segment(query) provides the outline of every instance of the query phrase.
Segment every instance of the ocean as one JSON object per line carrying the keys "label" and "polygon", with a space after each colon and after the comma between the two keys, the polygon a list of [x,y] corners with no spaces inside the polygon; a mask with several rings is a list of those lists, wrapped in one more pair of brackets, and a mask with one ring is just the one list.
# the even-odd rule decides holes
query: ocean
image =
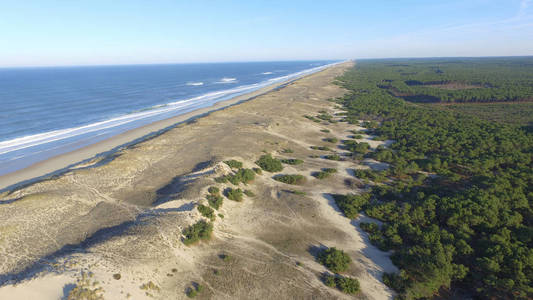
{"label": "ocean", "polygon": [[21,68],[0,69],[0,175],[22,169],[42,160],[86,146],[135,128],[212,105],[218,102],[257,90],[268,85],[300,77],[320,70],[336,61],[297,61],[289,62],[209,63],[187,64],[113,66]]}

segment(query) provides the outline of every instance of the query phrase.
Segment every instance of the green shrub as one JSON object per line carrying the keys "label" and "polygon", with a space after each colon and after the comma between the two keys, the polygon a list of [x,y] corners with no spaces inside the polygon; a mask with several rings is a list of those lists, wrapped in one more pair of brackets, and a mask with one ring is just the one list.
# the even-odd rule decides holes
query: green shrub
{"label": "green shrub", "polygon": [[235,174],[231,175],[227,175],[224,177],[226,177],[228,181],[235,185],[239,185],[241,182],[246,184],[254,180],[255,176],[255,172],[253,171],[254,170],[241,168]]}
{"label": "green shrub", "polygon": [[211,194],[219,194],[220,191],[218,187],[212,186],[208,188],[208,192]]}
{"label": "green shrub", "polygon": [[188,288],[187,292],[186,293],[187,297],[191,298],[195,298],[197,295],[197,291],[193,288]]}
{"label": "green shrub", "polygon": [[224,161],[224,163],[225,163],[231,168],[238,169],[242,168],[243,165],[242,162],[235,160],[231,159],[233,160]]}
{"label": "green shrub", "polygon": [[324,179],[330,177],[331,173],[320,171],[319,172],[315,172],[311,175],[318,179]]}
{"label": "green shrub", "polygon": [[220,213],[218,215],[222,220],[224,217],[224,215]]}
{"label": "green shrub", "polygon": [[277,181],[282,182],[288,184],[299,185],[305,183],[306,180],[304,176],[302,175],[296,174],[292,174],[294,175],[282,175],[276,176],[273,178]]}
{"label": "green shrub", "polygon": [[294,151],[292,149],[288,148],[284,149],[280,152],[285,153],[293,153]]}
{"label": "green shrub", "polygon": [[330,115],[326,113],[323,113],[318,115],[317,114],[316,118],[326,121],[330,121],[331,120],[333,116]]}
{"label": "green shrub", "polygon": [[335,168],[323,168],[322,171],[327,173],[334,174],[332,173],[337,173],[337,169]]}
{"label": "green shrub", "polygon": [[326,142],[333,143],[337,143],[338,141],[338,139],[334,137],[329,137],[331,138],[325,138],[324,141]]}
{"label": "green shrub", "polygon": [[347,270],[351,262],[351,259],[344,251],[336,249],[335,246],[331,248],[325,249],[318,253],[317,260],[325,266],[332,271],[336,273],[343,272]]}
{"label": "green shrub", "polygon": [[324,284],[330,287],[339,289],[341,291],[347,294],[357,294],[360,290],[360,285],[358,280],[354,278],[344,277],[345,276],[335,275],[325,274],[323,278]]}
{"label": "green shrub", "polygon": [[310,148],[314,150],[330,151],[331,151],[331,149],[325,146],[311,146]]}
{"label": "green shrub", "polygon": [[253,168],[253,171],[258,175],[262,175],[262,169],[260,168]]}
{"label": "green shrub", "polygon": [[364,231],[368,233],[375,233],[379,231],[379,226],[375,223],[367,223],[364,222],[360,223],[360,228]]}
{"label": "green shrub", "polygon": [[336,284],[335,275],[331,275],[327,274],[324,277],[324,283],[328,286],[334,288],[336,287]]}
{"label": "green shrub", "polygon": [[320,131],[325,133],[329,133],[331,131],[328,129],[321,129]]}
{"label": "green shrub", "polygon": [[206,197],[210,206],[218,210],[223,203],[223,198],[221,195],[217,194],[210,194]]}
{"label": "green shrub", "polygon": [[331,154],[333,155],[328,155],[324,156],[325,159],[339,161],[341,160],[341,157],[337,154]]}
{"label": "green shrub", "polygon": [[353,219],[357,218],[359,213],[369,202],[370,198],[370,194],[366,193],[368,194],[358,195],[351,194],[345,195],[332,195],[338,207],[342,210],[346,217]]}
{"label": "green shrub", "polygon": [[252,191],[248,190],[244,190],[244,192],[243,192],[246,196],[250,197],[254,197],[255,195]]}
{"label": "green shrub", "polygon": [[353,139],[363,139],[363,136],[361,134],[357,134],[353,136]]}
{"label": "green shrub", "polygon": [[280,160],[274,158],[269,154],[265,154],[267,155],[262,155],[256,163],[259,166],[264,170],[270,172],[277,172],[282,171],[283,167]]}
{"label": "green shrub", "polygon": [[305,195],[307,194],[303,191],[295,190],[289,191],[293,194],[300,195]]}
{"label": "green shrub", "polygon": [[347,294],[355,294],[360,291],[360,285],[358,280],[354,278],[344,277],[339,277],[334,281],[336,281],[336,285],[338,289]]}
{"label": "green shrub", "polygon": [[230,200],[235,200],[233,201],[241,202],[243,199],[243,192],[242,190],[237,188],[238,189],[227,188],[225,191],[225,193],[226,197]]}
{"label": "green shrub", "polygon": [[215,217],[214,211],[211,207],[200,204],[197,207],[198,210],[201,214],[203,216],[210,219],[212,221],[214,221]]}
{"label": "green shrub", "polygon": [[222,177],[218,177],[214,179],[216,181],[214,182],[221,183],[225,183],[229,180],[225,177],[227,176],[220,176]]}
{"label": "green shrub", "polygon": [[183,241],[184,245],[190,245],[201,240],[205,240],[210,238],[213,230],[213,224],[205,221],[206,220],[201,220],[196,223],[184,229],[182,233],[185,237]]}
{"label": "green shrub", "polygon": [[298,165],[303,163],[303,160],[297,159],[281,159],[281,162],[285,164],[294,165]]}

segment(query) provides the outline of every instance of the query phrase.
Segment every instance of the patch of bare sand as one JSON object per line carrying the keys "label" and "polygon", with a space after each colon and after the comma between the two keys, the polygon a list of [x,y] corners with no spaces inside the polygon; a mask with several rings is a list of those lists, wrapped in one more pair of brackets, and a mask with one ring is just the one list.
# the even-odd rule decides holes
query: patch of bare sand
{"label": "patch of bare sand", "polygon": [[[65,281],[54,276],[73,276],[79,279],[83,271],[92,274],[89,284],[95,289],[100,287],[106,299],[186,299],[185,292],[200,283],[205,289],[197,297],[230,299],[241,298],[351,298],[339,291],[326,287],[319,278],[326,269],[315,261],[316,248],[326,245],[346,249],[355,262],[347,274],[360,279],[362,291],[356,298],[389,299],[393,293],[380,282],[382,271],[393,271],[386,253],[377,251],[348,219],[342,215],[328,197],[328,193],[358,192],[343,185],[347,167],[354,168],[351,161],[334,162],[308,156],[316,154],[309,146],[319,144],[325,135],[319,129],[329,128],[333,134],[343,135],[348,129],[346,123],[313,123],[302,116],[307,113],[331,109],[334,104],[324,99],[340,96],[345,92],[331,83],[335,76],[342,74],[347,65],[340,65],[295,82],[248,102],[213,113],[190,124],[183,124],[163,134],[114,154],[103,163],[83,165],[61,176],[40,182],[3,194],[0,199],[0,252],[3,261],[0,267],[0,298],[10,297],[18,292],[30,291],[44,283],[66,296],[77,280]],[[218,162],[231,158],[242,160],[250,168],[263,151],[304,160],[304,164],[285,168],[284,172],[305,174],[307,181],[303,186],[291,186],[272,180],[273,174],[265,172],[248,185],[240,188],[252,190],[255,197],[246,197],[242,203],[226,199],[217,214],[212,240],[189,247],[182,244],[181,230],[202,218],[195,207],[199,203],[204,203],[207,186],[227,187],[232,185],[217,183],[213,179],[229,171]],[[324,167],[337,167],[340,172],[325,180],[314,179],[310,173]],[[305,191],[306,195],[295,194],[295,190]],[[55,294],[40,299],[56,299]],[[293,153],[282,153],[284,149],[291,149]]]}

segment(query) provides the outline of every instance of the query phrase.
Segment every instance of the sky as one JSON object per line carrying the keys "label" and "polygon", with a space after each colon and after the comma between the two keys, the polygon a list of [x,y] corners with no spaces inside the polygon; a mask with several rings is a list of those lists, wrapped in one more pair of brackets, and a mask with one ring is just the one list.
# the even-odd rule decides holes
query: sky
{"label": "sky", "polygon": [[176,63],[203,62],[343,59],[405,57],[497,56],[533,55],[533,0],[342,0],[328,1],[268,0],[225,1],[133,0],[0,0],[0,67]]}

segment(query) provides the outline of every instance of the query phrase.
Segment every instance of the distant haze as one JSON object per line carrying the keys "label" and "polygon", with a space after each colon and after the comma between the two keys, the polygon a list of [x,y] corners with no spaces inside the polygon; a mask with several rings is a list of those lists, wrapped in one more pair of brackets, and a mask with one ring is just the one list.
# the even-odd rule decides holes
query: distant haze
{"label": "distant haze", "polygon": [[331,1],[179,1],[169,0],[153,1],[119,0],[67,1],[7,0],[2,2],[0,13],[0,67],[27,66],[131,64],[198,62],[255,61],[329,59],[397,57],[472,56],[494,56],[533,55],[533,0],[467,0]]}

